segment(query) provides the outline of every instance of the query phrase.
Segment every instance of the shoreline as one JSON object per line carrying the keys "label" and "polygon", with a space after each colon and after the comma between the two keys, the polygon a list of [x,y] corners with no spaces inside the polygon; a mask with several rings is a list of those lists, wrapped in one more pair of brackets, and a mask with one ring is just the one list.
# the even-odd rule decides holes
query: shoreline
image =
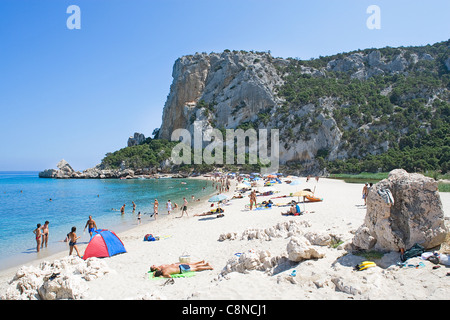
{"label": "shoreline", "polygon": [[[68,256],[69,248],[68,243],[61,241],[50,241],[47,248],[41,248],[41,252],[36,252],[35,248],[32,252],[22,252],[6,258],[11,261],[2,261],[2,265],[0,267],[0,274],[13,272],[14,274],[20,266],[38,265],[45,261],[60,259],[65,256]],[[121,225],[120,224],[113,226],[114,230],[111,228],[99,228],[102,229],[108,229],[113,231],[120,237],[121,234],[137,228],[155,223],[163,219],[167,219],[168,217],[164,204],[162,212],[158,214],[158,219],[156,220],[146,214],[142,214],[142,221],[141,225],[137,225],[137,220]],[[89,233],[78,231],[82,237],[78,245],[81,254],[83,253],[89,242]],[[216,191],[211,193],[211,194],[201,197],[199,202],[192,202],[188,200],[192,211],[198,205],[211,197]],[[185,179],[192,179],[210,181],[206,177],[198,177],[182,178]],[[125,215],[129,215],[133,213],[126,212]],[[175,212],[180,213],[180,208]],[[35,257],[30,258],[30,255],[34,255]],[[49,178],[53,180],[57,178]]]}
{"label": "shoreline", "polygon": [[[325,198],[323,202],[301,204],[302,210],[305,205],[307,213],[300,216],[282,216],[288,207],[274,207],[269,210],[250,211],[244,207],[250,201],[245,193],[244,198],[230,200],[230,204],[223,207],[226,215],[222,218],[210,217],[193,217],[193,214],[208,211],[210,203],[203,200],[188,206],[189,217],[176,218],[181,215],[180,210],[166,219],[158,219],[155,223],[142,225],[117,234],[123,242],[128,253],[102,259],[113,272],[95,280],[86,282],[88,288],[86,300],[133,300],[137,299],[198,300],[272,300],[307,299],[336,300],[359,299],[447,299],[450,295],[450,277],[444,276],[449,269],[444,266],[436,270],[432,270],[433,263],[426,261],[424,269],[394,267],[398,253],[391,253],[377,263],[378,267],[359,272],[353,271],[354,261],[366,259],[354,255],[341,248],[319,247],[326,253],[325,257],[292,264],[270,275],[258,270],[248,270],[244,273],[234,272],[223,275],[229,260],[239,253],[264,251],[273,258],[284,253],[289,239],[285,237],[276,237],[269,240],[240,238],[246,230],[266,229],[292,222],[300,224],[305,231],[320,234],[324,233],[338,235],[346,242],[353,238],[354,232],[364,221],[366,211],[361,198],[362,184],[350,184],[340,180],[321,178],[319,182],[306,182],[302,176],[301,184],[295,187],[283,183],[274,187],[279,193],[274,195],[257,197],[257,202],[270,199],[277,204],[284,204],[295,198],[274,198],[305,188],[315,188],[317,196]],[[185,252],[191,256],[191,261],[204,260],[210,262],[214,269],[200,272],[188,279],[175,279],[174,284],[164,285],[165,279],[148,279],[149,266],[176,262]],[[0,272],[0,293],[6,289],[6,282],[11,280],[17,270],[12,269],[10,273]],[[446,220],[450,218],[450,194],[440,194]],[[148,233],[169,237],[160,241],[144,242],[143,236]],[[237,233],[237,238],[220,241],[219,235]],[[227,195],[234,195],[236,181],[232,179],[232,185]],[[288,276],[294,269],[298,272],[296,279]],[[66,253],[52,258],[67,257]]]}

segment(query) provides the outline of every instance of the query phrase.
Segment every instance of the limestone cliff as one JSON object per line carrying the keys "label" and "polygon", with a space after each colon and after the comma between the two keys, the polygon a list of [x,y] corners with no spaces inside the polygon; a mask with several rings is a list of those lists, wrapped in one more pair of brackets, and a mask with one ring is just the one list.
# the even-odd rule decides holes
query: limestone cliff
{"label": "limestone cliff", "polygon": [[[414,130],[410,125],[399,126],[400,121],[407,112],[411,101],[419,100],[433,116],[435,101],[449,102],[449,91],[445,81],[439,82],[442,77],[447,77],[450,69],[450,41],[438,44],[437,49],[430,50],[426,47],[371,49],[306,61],[295,59],[274,58],[267,52],[226,51],[222,53],[199,54],[184,56],[176,61],[173,68],[173,82],[163,111],[162,124],[159,131],[159,138],[170,140],[174,129],[184,128],[193,133],[196,120],[203,120],[203,128],[233,129],[240,128],[276,128],[280,130],[280,163],[301,162],[304,168],[317,169],[317,157],[328,160],[344,159],[382,153],[399,144],[402,138]],[[416,128],[421,123],[425,131],[430,132],[430,118],[417,113],[414,119]],[[439,81],[427,83],[430,74]]]}

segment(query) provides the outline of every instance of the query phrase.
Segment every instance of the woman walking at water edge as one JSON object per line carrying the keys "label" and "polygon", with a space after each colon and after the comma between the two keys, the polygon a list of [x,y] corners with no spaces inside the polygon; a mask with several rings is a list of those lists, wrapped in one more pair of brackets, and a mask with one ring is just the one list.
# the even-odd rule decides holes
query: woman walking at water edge
{"label": "woman walking at water edge", "polygon": [[81,237],[77,237],[76,232],[75,234],[76,228],[77,227],[72,227],[71,231],[68,235],[69,241],[69,256],[72,255],[72,254],[74,247],[76,251],[78,256],[79,257],[81,258],[76,242]]}
{"label": "woman walking at water edge", "polygon": [[157,199],[155,199],[154,204],[154,214],[155,220],[156,220],[158,213],[158,206],[159,204]]}
{"label": "woman walking at water edge", "polygon": [[36,237],[35,240],[36,238],[37,248],[37,252],[41,251],[40,250],[41,240],[41,234],[42,236],[41,229],[41,223],[40,225],[38,222],[37,227],[33,232],[34,233]]}

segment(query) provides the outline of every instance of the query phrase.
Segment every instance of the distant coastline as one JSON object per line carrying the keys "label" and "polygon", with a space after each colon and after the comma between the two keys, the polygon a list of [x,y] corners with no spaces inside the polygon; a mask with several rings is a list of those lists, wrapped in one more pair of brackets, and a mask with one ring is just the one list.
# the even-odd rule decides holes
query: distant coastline
{"label": "distant coastline", "polygon": [[136,170],[124,168],[118,169],[106,169],[99,165],[93,168],[87,169],[81,172],[79,171],[75,171],[63,158],[57,165],[57,169],[49,169],[39,172],[39,178],[69,179],[147,179],[170,178],[187,178],[189,175],[185,173],[163,173],[148,168],[142,169],[136,169]]}

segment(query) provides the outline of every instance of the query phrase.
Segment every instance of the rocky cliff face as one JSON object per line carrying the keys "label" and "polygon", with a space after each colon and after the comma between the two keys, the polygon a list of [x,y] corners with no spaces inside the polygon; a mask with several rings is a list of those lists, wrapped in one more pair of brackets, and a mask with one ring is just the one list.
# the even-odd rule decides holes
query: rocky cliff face
{"label": "rocky cliff face", "polygon": [[[290,89],[297,95],[309,94],[321,86],[326,87],[326,81],[318,82],[290,88],[299,78],[325,80],[344,79],[354,86],[355,81],[366,82],[371,79],[405,77],[422,72],[430,72],[428,62],[443,61],[438,64],[440,74],[450,71],[450,56],[432,55],[421,50],[389,49],[367,50],[304,62],[294,59],[273,58],[269,53],[237,51],[183,56],[176,61],[173,70],[173,81],[163,112],[162,123],[158,137],[170,140],[173,130],[180,128],[188,129],[192,134],[201,119],[203,128],[234,129],[239,128],[280,129],[280,164],[293,161],[300,162],[306,167],[317,168],[317,155],[328,160],[342,159],[386,152],[392,143],[398,143],[400,136],[393,133],[388,137],[380,138],[382,133],[401,129],[389,121],[394,114],[394,105],[384,111],[387,119],[383,118],[383,114],[363,114],[357,110],[359,117],[346,113],[355,103],[337,92],[299,101],[283,93]],[[376,98],[386,98],[386,104],[403,100],[422,98],[427,107],[437,99],[449,102],[449,88],[439,86],[422,90],[408,95],[398,91],[390,82],[386,87],[376,87]],[[366,97],[366,101],[356,102],[359,109],[370,103],[371,97]],[[358,137],[351,140],[347,133],[351,132]],[[391,97],[394,93],[399,95],[396,101]]]}
{"label": "rocky cliff face", "polygon": [[164,108],[162,124],[159,137],[170,140],[173,130],[183,128],[193,130],[194,120],[206,120],[210,126],[229,128],[234,128],[244,122],[256,120],[258,112],[267,108],[274,108],[282,102],[275,94],[275,87],[281,85],[283,82],[275,67],[278,63],[283,63],[283,59],[274,59],[268,54],[263,54],[236,52],[225,52],[221,54],[197,54],[193,56],[185,56],[176,61],[173,70],[173,81],[167,101]]}

